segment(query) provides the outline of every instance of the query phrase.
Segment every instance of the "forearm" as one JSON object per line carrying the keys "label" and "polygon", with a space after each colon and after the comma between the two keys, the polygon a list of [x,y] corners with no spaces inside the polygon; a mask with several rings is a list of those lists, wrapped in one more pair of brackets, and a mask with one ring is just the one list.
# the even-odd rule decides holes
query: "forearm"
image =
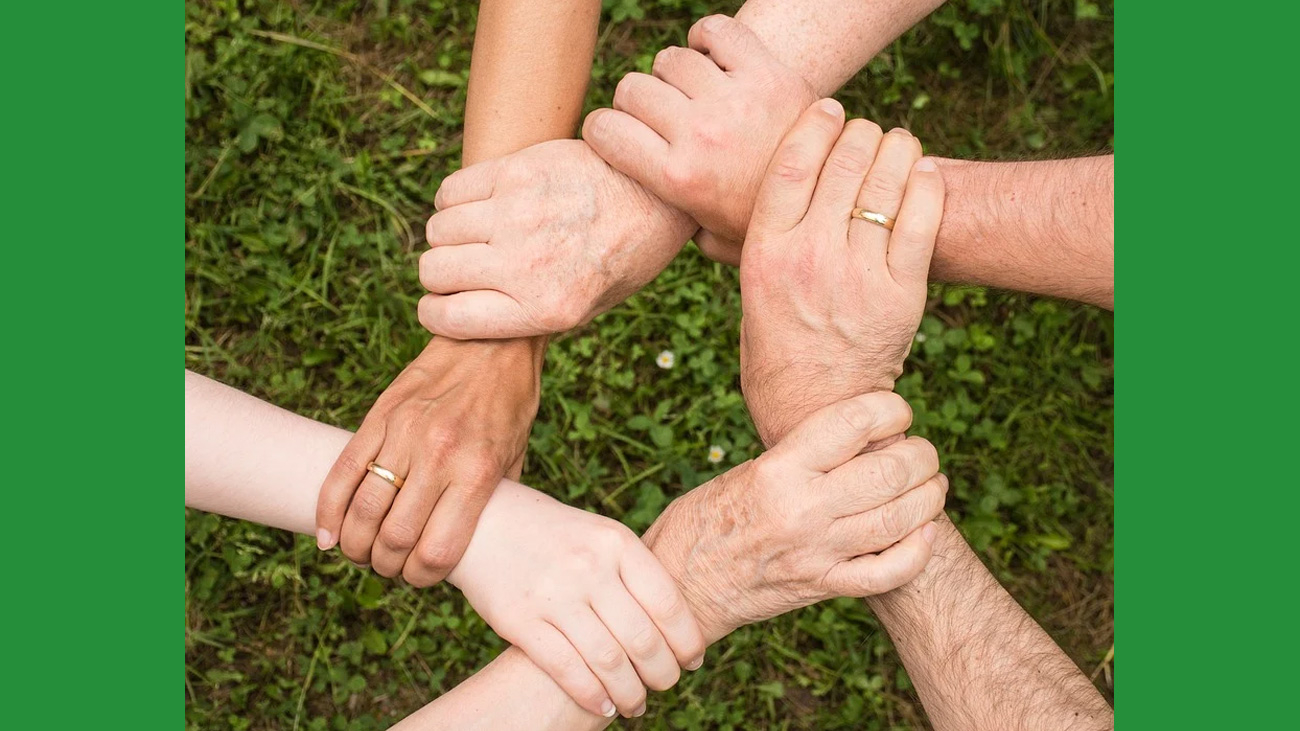
{"label": "forearm", "polygon": [[[185,423],[185,506],[304,534],[315,531],[315,504],[319,483],[351,436],[347,431],[299,416],[205,377],[186,370]],[[512,647],[466,682],[398,725],[401,729],[447,728],[453,718],[457,728],[548,728],[603,728],[610,720],[586,713],[520,651]],[[505,490],[527,489],[505,480],[485,509],[481,520],[492,521]],[[508,690],[510,703],[501,703]],[[451,583],[460,578],[453,571]]]}
{"label": "forearm", "polygon": [[600,11],[599,0],[569,0],[541,3],[524,0],[482,0],[474,44],[465,119],[462,164],[466,166],[505,155],[544,141],[574,136],[589,76]]}
{"label": "forearm", "polygon": [[984,566],[950,521],[943,519],[935,541],[933,558],[919,577],[899,589],[867,600],[890,634],[933,725],[937,730],[1072,729],[1113,729],[1114,713],[1095,687]]}
{"label": "forearm", "polygon": [[947,191],[943,218],[931,266],[931,279],[970,283],[1082,301],[1113,310],[1114,297],[1114,156],[1110,155],[1055,161],[998,163],[939,160]]}
{"label": "forearm", "polygon": [[185,401],[185,506],[304,534],[314,534],[316,500],[320,485],[352,434],[297,415],[187,370]]}
{"label": "forearm", "polygon": [[887,45],[942,4],[942,0],[856,0],[850,3],[839,0],[806,0],[799,2],[784,0],[748,0],[735,16],[753,30],[771,52],[786,66],[800,73],[819,96],[830,96]]}

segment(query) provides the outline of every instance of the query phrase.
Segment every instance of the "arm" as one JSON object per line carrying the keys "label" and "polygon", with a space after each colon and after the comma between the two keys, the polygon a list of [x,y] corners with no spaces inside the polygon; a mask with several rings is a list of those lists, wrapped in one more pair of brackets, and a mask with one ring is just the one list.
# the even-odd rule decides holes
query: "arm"
{"label": "arm", "polygon": [[1114,712],[1088,678],[989,572],[950,521],[942,519],[936,541],[934,557],[921,576],[900,589],[866,600],[891,635],[932,723],[938,731],[977,729],[1114,729]]}
{"label": "arm", "polygon": [[[799,115],[816,98],[837,88],[889,41],[937,5],[931,1],[863,3],[844,8],[833,2],[785,3],[750,0],[733,19],[710,15],[691,28],[689,49],[669,48],[655,59],[654,77],[630,73],[620,84],[612,110],[598,110],[588,117],[583,136],[603,158],[697,220],[704,228],[695,239],[707,256],[736,265],[762,173],[778,142]],[[1016,165],[937,160],[949,187],[943,227],[935,247],[932,275],[937,278],[1026,291],[1113,307],[1113,157]],[[670,116],[655,113],[666,105],[674,109]]]}
{"label": "arm", "polygon": [[[940,515],[947,482],[937,474],[937,455],[928,443],[914,438],[869,455],[858,455],[865,443],[906,430],[912,415],[904,402],[892,394],[875,394],[826,408],[793,431],[787,443],[672,502],[645,538],[684,591],[655,596],[656,616],[698,612],[702,643],[715,641],[734,629],[836,595],[860,596],[897,587],[914,577],[930,557],[934,528],[928,521]],[[186,375],[186,506],[306,533],[312,526],[315,481],[347,441],[347,432],[292,414],[187,370]],[[611,521],[561,505],[519,484],[504,480],[491,497],[465,556],[448,577],[491,624],[496,603],[544,589],[547,582],[582,583],[582,578],[554,576],[550,567],[569,552],[565,537],[576,532],[578,544],[602,544],[601,554],[624,554],[624,583],[637,585],[636,557],[650,555],[633,536],[636,552],[614,531],[582,521]],[[583,710],[528,656],[513,646],[468,681],[402,722],[399,728],[603,728],[610,719]],[[901,469],[903,484],[883,484],[880,474],[885,462]],[[503,583],[507,586],[491,603],[473,601]],[[696,646],[689,668],[702,664],[703,644]],[[541,532],[543,546],[530,545],[527,535]],[[747,520],[737,526],[736,510],[744,510]],[[528,559],[541,553],[545,566]]]}
{"label": "arm", "polygon": [[[318,517],[318,543],[323,550],[339,543],[345,555],[387,577],[401,576],[414,586],[427,586],[443,579],[465,550],[484,505],[502,475],[519,478],[531,424],[536,413],[546,341],[545,337],[490,343],[457,343],[436,337],[378,400],[322,486]],[[522,0],[486,0],[481,3],[473,53],[465,124],[463,162],[468,165],[519,150],[541,141],[573,136],[588,78],[599,12],[596,0],[539,3]],[[409,481],[401,492],[364,469],[372,460]]]}
{"label": "arm", "polygon": [[[925,303],[926,277],[944,206],[944,177],[907,132],[881,133],[877,126],[859,119],[845,124],[839,105],[820,103],[805,111],[777,149],[759,193],[741,261],[742,321],[742,388],[760,434],[767,443],[784,438],[790,423],[817,406],[843,398],[845,393],[891,387],[902,366]],[[890,632],[937,729],[1097,728],[1110,723],[1114,715],[1081,672],[997,583],[948,521],[942,520],[935,558],[911,584],[867,600]],[[856,219],[844,221],[843,210],[867,204],[898,220],[892,230]]]}
{"label": "arm", "polygon": [[[618,522],[568,506],[508,479],[493,491],[472,540],[448,579],[503,638],[537,659],[535,669],[559,695],[570,694],[598,717],[614,715],[617,706],[628,715],[645,706],[644,682],[661,691],[677,682],[680,665],[697,664],[704,651],[704,637],[673,580],[636,536]],[[348,441],[348,433],[290,413],[188,371],[186,375],[186,506],[302,532],[312,530],[316,482]],[[525,705],[515,712],[532,713]]]}

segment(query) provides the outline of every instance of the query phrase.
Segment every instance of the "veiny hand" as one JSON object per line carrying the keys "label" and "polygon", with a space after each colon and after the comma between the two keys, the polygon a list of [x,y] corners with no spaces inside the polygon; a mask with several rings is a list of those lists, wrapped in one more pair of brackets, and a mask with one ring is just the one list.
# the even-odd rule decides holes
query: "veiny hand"
{"label": "veiny hand", "polygon": [[942,514],[948,481],[938,470],[938,456],[928,441],[915,436],[860,455],[868,444],[901,434],[911,425],[911,410],[899,396],[881,391],[832,404],[811,415],[770,451],[729,471],[672,502],[647,533],[644,541],[681,585],[709,643],[740,627],[833,597],[874,595],[900,587],[920,573],[930,558],[935,528],[931,522]]}
{"label": "veiny hand", "polygon": [[[786,136],[771,160],[747,233],[740,273],[742,297],[741,384],[750,412],[765,443],[773,444],[809,411],[858,393],[893,389],[923,315],[930,262],[943,211],[944,183],[932,160],[922,159],[919,141],[901,128],[882,135],[879,126],[861,119],[844,123],[843,107],[830,98],[810,106]],[[849,217],[855,206],[898,219],[892,232],[880,225]]]}
{"label": "veiny hand", "polygon": [[653,76],[631,72],[620,81],[614,97],[614,109],[595,110],[586,119],[582,133],[590,146],[615,168],[632,177],[668,203],[691,215],[706,230],[696,236],[696,243],[708,257],[737,266],[741,245],[764,171],[781,138],[818,95],[799,74],[780,63],[743,23],[722,14],[701,18],[689,31],[689,48],[669,47],[659,52],[653,64]]}
{"label": "veiny hand", "polygon": [[[441,581],[460,559],[474,531],[478,517],[503,475],[518,476],[538,401],[543,344],[536,341],[467,343],[437,338],[384,391],[334,465],[322,487],[317,506],[318,545],[326,550],[338,542],[345,556],[359,564],[371,564],[385,578],[400,575],[413,586],[428,586]],[[371,460],[406,479],[401,491],[365,469]]]}
{"label": "veiny hand", "polygon": [[431,292],[419,302],[419,320],[430,332],[454,338],[504,338],[557,333],[582,325],[639,290],[667,265],[694,231],[694,223],[603,162],[582,140],[555,140],[460,170],[444,180],[434,200],[438,211],[428,222],[426,233],[431,249],[420,258],[420,281]]}
{"label": "veiny hand", "polygon": [[700,666],[705,647],[702,631],[671,577],[634,533],[616,521],[564,505],[536,491],[511,482],[503,482],[484,512],[468,549],[448,580],[460,588],[477,611],[503,638],[520,648],[584,708],[599,715],[639,716],[645,711],[646,687],[663,691],[676,683],[682,666],[694,669]]}

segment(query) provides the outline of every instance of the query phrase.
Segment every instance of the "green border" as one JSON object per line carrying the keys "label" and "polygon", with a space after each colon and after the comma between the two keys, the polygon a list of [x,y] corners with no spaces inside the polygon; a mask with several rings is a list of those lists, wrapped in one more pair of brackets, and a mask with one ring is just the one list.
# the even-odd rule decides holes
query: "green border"
{"label": "green border", "polygon": [[1121,141],[1117,188],[1118,235],[1117,400],[1117,672],[1123,675],[1116,713],[1122,728],[1240,729],[1296,727],[1291,701],[1297,651],[1294,602],[1296,569],[1286,559],[1295,554],[1297,506],[1296,474],[1285,466],[1295,453],[1295,282],[1297,267],[1294,88],[1297,7],[1291,3],[1252,4],[1127,2],[1116,15],[1121,79],[1116,96]]}
{"label": "green border", "polygon": [[5,109],[0,115],[5,150],[3,259],[4,349],[6,485],[3,511],[8,564],[16,571],[4,583],[5,682],[3,725],[9,728],[178,728],[182,721],[182,379],[178,349],[182,333],[183,6],[178,2],[19,4],[5,6],[3,57]]}
{"label": "green border", "polygon": [[[169,364],[180,338],[183,41],[180,3],[21,3],[8,8],[3,56],[8,104],[0,119],[7,147],[3,281],[7,436],[6,535],[14,575],[6,584],[6,720],[17,727],[176,728],[181,721],[181,377]],[[1297,491],[1285,463],[1294,450],[1293,284],[1297,269],[1293,89],[1295,5],[1125,3],[1116,18],[1123,52],[1121,165],[1118,185],[1120,302],[1117,544],[1122,728],[1252,728],[1293,723],[1287,704],[1297,641],[1291,624],[1294,569],[1280,565],[1294,552]]]}

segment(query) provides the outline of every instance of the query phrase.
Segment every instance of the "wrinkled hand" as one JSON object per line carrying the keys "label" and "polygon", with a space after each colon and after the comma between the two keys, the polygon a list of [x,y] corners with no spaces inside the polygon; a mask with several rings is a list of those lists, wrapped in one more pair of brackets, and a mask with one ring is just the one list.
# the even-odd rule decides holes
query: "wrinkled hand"
{"label": "wrinkled hand", "polygon": [[684,598],[671,577],[634,533],[618,522],[562,504],[543,494],[513,482],[503,482],[484,511],[470,545],[448,580],[461,589],[471,604],[498,634],[521,649],[585,709],[600,715],[638,716],[645,711],[646,687],[662,691],[677,683],[681,667],[698,667],[705,649],[704,637]]}
{"label": "wrinkled hand", "polygon": [[702,18],[689,30],[689,48],[667,47],[655,57],[652,76],[636,73],[626,75],[615,90],[614,109],[596,110],[585,119],[583,137],[609,164],[640,182],[659,197],[694,217],[705,230],[695,241],[708,257],[737,266],[742,242],[767,163],[786,131],[817,96],[801,75],[780,63],[742,22],[720,14]]}
{"label": "wrinkled hand", "polygon": [[[879,126],[861,119],[844,124],[843,108],[831,98],[811,106],[800,117],[772,158],[748,230],[740,271],[742,297],[741,384],[749,408],[764,443],[773,444],[809,411],[855,394],[893,388],[921,320],[927,296],[927,275],[943,209],[943,180],[932,160],[922,159],[919,141],[901,128],[882,135]],[[897,219],[894,230],[849,216],[856,206]]]}
{"label": "wrinkled hand", "polygon": [[[535,341],[492,343],[465,343],[437,338],[384,391],[335,463],[321,489],[317,507],[318,545],[328,550],[337,540],[344,554],[359,565],[371,564],[376,572],[388,578],[400,575],[413,586],[428,586],[441,581],[458,562],[473,533],[479,515],[503,475],[519,476],[530,427],[537,411],[543,344]],[[401,491],[365,469],[371,460],[406,479]]]}
{"label": "wrinkled hand", "polygon": [[948,481],[938,470],[938,456],[929,442],[915,436],[860,455],[866,445],[903,433],[911,423],[911,409],[893,393],[872,393],[833,404],[808,417],[772,450],[731,470],[672,502],[643,538],[668,571],[679,581],[709,643],[737,628],[836,596],[859,597],[887,592],[912,580],[928,562],[935,530],[931,522],[942,514]]}
{"label": "wrinkled hand", "polygon": [[460,170],[444,180],[436,196],[437,213],[429,219],[426,232],[431,249],[420,258],[420,281],[431,293],[419,301],[419,321],[433,333],[459,339],[518,337],[562,332],[582,325],[639,290],[667,265],[690,236],[694,223],[612,168],[580,140],[558,140],[538,144],[518,152]]}

